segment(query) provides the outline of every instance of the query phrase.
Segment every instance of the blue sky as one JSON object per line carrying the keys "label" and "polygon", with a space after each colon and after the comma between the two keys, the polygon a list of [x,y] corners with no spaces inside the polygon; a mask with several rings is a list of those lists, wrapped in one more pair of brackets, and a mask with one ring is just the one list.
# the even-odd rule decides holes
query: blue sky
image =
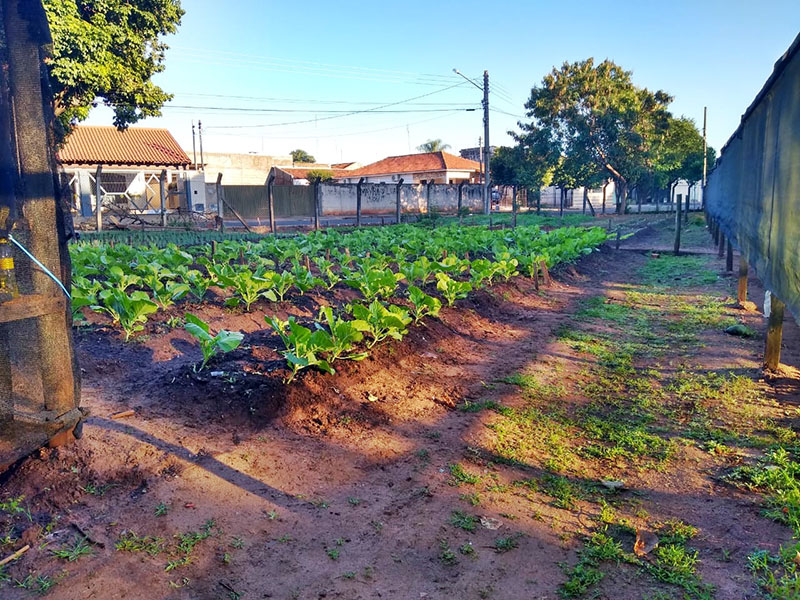
{"label": "blue sky", "polygon": [[[144,120],[141,125],[167,127],[190,153],[192,120],[203,120],[205,151],[284,154],[299,146],[323,162],[355,160],[365,163],[387,156],[411,152],[426,139],[441,138],[455,151],[476,144],[482,132],[481,92],[452,73],[453,67],[477,79],[489,69],[492,111],[491,144],[509,144],[508,130],[515,127],[531,88],[550,70],[565,61],[609,58],[632,72],[636,85],[665,90],[675,97],[671,110],[702,123],[703,105],[709,108],[708,143],[719,148],[738,125],[739,118],[769,75],[773,65],[800,30],[800,4],[797,0],[660,2],[492,1],[323,2],[314,0],[292,3],[263,0],[182,0],[186,14],[178,33],[170,37],[165,70],[155,81],[175,96],[161,118]],[[108,109],[94,109],[89,124],[111,124]]]}

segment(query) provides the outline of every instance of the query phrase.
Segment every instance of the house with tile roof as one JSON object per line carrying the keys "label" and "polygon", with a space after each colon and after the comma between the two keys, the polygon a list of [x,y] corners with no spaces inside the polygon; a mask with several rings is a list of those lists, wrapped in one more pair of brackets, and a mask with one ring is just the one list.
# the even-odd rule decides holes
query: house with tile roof
{"label": "house with tile roof", "polygon": [[358,183],[361,178],[367,183],[396,183],[401,179],[408,184],[425,184],[429,183],[450,184],[457,184],[463,181],[475,183],[480,181],[481,167],[478,162],[440,151],[439,152],[412,154],[389,157],[365,166],[334,175],[334,178],[343,183]]}
{"label": "house with tile roof", "polygon": [[[157,213],[161,211],[161,178],[163,172],[167,210],[189,207],[185,198],[192,197],[189,182],[192,175],[190,159],[167,129],[157,128],[133,127],[121,131],[111,126],[91,126],[79,125],[73,130],[57,153],[63,185],[72,191],[74,209],[84,216],[90,216],[94,212],[98,190],[104,207],[115,207],[138,214]],[[204,186],[196,185],[195,196],[205,198]],[[100,173],[99,186],[96,178]]]}

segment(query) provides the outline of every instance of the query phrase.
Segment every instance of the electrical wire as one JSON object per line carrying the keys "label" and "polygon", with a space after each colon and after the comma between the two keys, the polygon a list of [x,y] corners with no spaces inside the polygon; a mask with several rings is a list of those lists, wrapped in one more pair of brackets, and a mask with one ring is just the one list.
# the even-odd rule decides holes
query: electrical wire
{"label": "electrical wire", "polygon": [[209,126],[205,129],[234,129],[274,127],[297,124],[301,124],[328,120],[372,112],[398,105],[423,98],[462,86],[466,83],[462,81],[453,85],[399,101],[379,105],[368,109],[353,111],[341,114],[330,115],[325,117],[280,123],[276,123],[253,125]]}
{"label": "electrical wire", "polygon": [[[421,124],[460,114],[463,111],[452,111],[452,114],[445,114],[426,119],[383,128],[356,132],[348,131],[344,133],[336,133],[309,135],[284,135],[282,136],[270,135],[268,139],[322,139],[344,137],[363,135],[405,128],[408,126]],[[218,137],[240,137],[240,134],[230,133],[216,133],[208,135],[209,138]]]}
{"label": "electrical wire", "polygon": [[242,112],[258,114],[265,113],[307,113],[347,115],[364,113],[369,114],[402,113],[418,113],[443,112],[455,110],[474,111],[480,107],[467,105],[460,109],[448,108],[438,108],[420,109],[374,110],[370,109],[362,111],[342,110],[308,109],[278,109],[239,107],[190,106],[186,105],[167,105],[162,108],[181,110],[196,110],[230,112]]}

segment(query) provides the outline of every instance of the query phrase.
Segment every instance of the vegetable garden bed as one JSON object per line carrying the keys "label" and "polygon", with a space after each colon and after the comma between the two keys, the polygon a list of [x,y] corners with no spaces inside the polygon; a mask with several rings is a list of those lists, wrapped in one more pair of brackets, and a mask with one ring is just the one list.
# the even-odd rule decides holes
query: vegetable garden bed
{"label": "vegetable garden bed", "polygon": [[476,291],[516,276],[527,276],[537,283],[551,268],[589,253],[607,238],[604,229],[567,227],[545,232],[536,225],[503,230],[451,226],[434,229],[405,225],[347,232],[327,231],[289,237],[231,240],[179,247],[175,244],[140,246],[93,241],[71,246],[74,275],[72,301],[75,323],[108,322],[129,342],[142,332],[182,326],[197,340],[203,357],[194,366],[197,372],[212,364],[216,355],[235,350],[243,340],[243,334],[223,328],[212,329],[197,313],[209,305],[228,308],[231,315],[264,311],[264,328],[271,328],[280,339],[289,383],[304,369],[314,368],[331,373],[339,361],[364,359],[376,345],[388,340],[402,340],[409,328],[437,316],[442,305],[451,306]]}

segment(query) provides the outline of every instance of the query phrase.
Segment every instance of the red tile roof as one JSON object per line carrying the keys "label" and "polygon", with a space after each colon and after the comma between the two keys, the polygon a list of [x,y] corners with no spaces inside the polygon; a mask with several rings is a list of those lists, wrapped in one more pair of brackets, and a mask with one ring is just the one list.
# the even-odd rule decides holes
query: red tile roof
{"label": "red tile roof", "polygon": [[355,170],[348,170],[345,175],[337,175],[337,177],[360,177],[406,173],[429,172],[452,170],[480,171],[480,163],[444,152],[433,152],[389,157]]}
{"label": "red tile roof", "polygon": [[132,127],[122,131],[112,126],[78,126],[71,133],[63,146],[58,152],[58,158],[62,164],[115,165],[148,165],[166,167],[188,166],[192,162],[167,129],[157,128]]}

